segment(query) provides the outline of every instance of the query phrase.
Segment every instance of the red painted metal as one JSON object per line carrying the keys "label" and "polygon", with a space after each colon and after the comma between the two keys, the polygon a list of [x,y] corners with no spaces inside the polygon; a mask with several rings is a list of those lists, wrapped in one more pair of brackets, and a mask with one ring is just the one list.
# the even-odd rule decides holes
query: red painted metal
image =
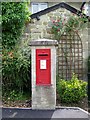
{"label": "red painted metal", "polygon": [[51,50],[49,49],[36,49],[36,85],[50,85],[51,83]]}

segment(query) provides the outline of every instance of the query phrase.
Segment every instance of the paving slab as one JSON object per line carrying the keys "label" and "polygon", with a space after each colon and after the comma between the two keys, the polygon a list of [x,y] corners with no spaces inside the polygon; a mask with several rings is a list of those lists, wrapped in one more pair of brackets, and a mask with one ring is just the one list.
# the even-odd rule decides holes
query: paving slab
{"label": "paving slab", "polygon": [[27,109],[23,108],[2,108],[2,118],[79,118],[83,120],[89,120],[89,116],[88,112],[85,111],[81,109],[77,108],[57,108],[54,110],[33,110],[30,108],[25,108]]}

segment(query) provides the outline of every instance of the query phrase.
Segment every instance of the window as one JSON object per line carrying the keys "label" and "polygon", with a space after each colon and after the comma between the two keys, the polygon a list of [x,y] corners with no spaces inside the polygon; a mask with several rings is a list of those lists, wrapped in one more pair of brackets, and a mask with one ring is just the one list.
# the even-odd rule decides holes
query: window
{"label": "window", "polygon": [[88,16],[90,16],[90,4],[85,4],[84,9],[84,13]]}
{"label": "window", "polygon": [[31,5],[32,11],[31,9],[32,13],[34,13],[38,12],[47,8],[47,3],[31,3]]}
{"label": "window", "polygon": [[90,16],[90,3],[88,6],[88,16]]}

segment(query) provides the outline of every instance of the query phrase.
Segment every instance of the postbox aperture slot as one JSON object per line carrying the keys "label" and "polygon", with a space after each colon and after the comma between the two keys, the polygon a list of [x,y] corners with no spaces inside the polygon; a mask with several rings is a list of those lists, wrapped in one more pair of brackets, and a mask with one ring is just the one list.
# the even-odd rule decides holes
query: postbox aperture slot
{"label": "postbox aperture slot", "polygon": [[48,54],[40,54],[37,56],[48,56]]}

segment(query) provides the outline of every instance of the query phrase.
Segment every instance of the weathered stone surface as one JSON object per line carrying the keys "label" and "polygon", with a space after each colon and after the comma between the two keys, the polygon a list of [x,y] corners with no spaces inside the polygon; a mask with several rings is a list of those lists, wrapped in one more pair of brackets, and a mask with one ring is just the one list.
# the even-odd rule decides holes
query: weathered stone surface
{"label": "weathered stone surface", "polygon": [[30,45],[33,46],[46,46],[44,45],[49,46],[53,46],[53,45],[57,46],[58,44],[57,40],[45,39],[37,39],[39,40],[34,40],[30,41]]}
{"label": "weathered stone surface", "polygon": [[41,21],[43,22],[44,21],[48,22],[49,19],[47,15],[42,15],[40,18]]}
{"label": "weathered stone surface", "polygon": [[90,35],[90,26],[88,29],[88,35]]}
{"label": "weathered stone surface", "polygon": [[[84,58],[84,60],[86,60],[88,58],[88,51],[85,51],[83,52],[83,58]],[[84,61],[85,62],[85,61]]]}
{"label": "weathered stone surface", "polygon": [[52,34],[52,32],[50,27],[47,27],[46,30],[48,34]]}
{"label": "weathered stone surface", "polygon": [[[49,21],[48,24],[49,27],[52,27],[53,24],[52,21]],[[57,18],[52,18],[52,20],[55,20]]]}
{"label": "weathered stone surface", "polygon": [[30,29],[35,28],[37,26],[35,24],[31,23],[30,25]]}
{"label": "weathered stone surface", "polygon": [[[31,41],[31,46],[32,44],[31,48],[32,64],[32,69],[31,67],[32,73],[32,109],[55,109],[56,103],[56,49],[55,45],[57,45],[58,44],[56,40],[54,41],[55,40],[41,39],[39,40],[35,40]],[[47,49],[47,48],[51,49],[51,85],[47,86],[37,86],[36,83],[36,49]],[[39,43],[42,46],[38,46]],[[47,44],[48,42],[48,46]]]}
{"label": "weathered stone surface", "polygon": [[88,28],[90,28],[90,21],[88,24]]}
{"label": "weathered stone surface", "polygon": [[47,22],[43,22],[43,25],[47,25]]}
{"label": "weathered stone surface", "polygon": [[30,32],[35,33],[41,33],[41,30],[36,28],[30,30],[32,31]]}

